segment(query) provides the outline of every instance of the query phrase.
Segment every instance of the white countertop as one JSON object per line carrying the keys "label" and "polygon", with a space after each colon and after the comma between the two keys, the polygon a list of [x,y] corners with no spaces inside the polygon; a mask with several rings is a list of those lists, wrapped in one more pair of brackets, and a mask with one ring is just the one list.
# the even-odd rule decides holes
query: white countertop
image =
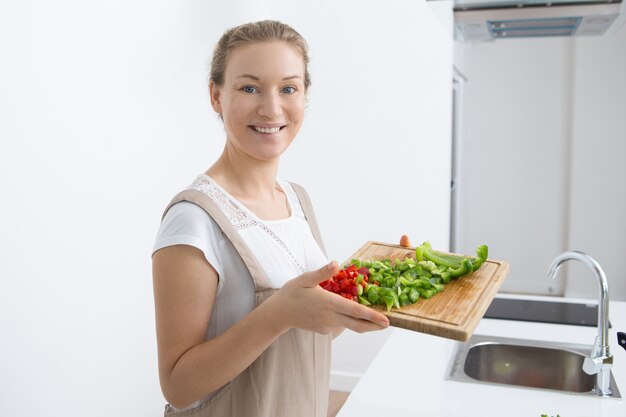
{"label": "white countertop", "polygon": [[[458,382],[445,379],[458,342],[438,337],[395,328],[387,342],[358,383],[336,417],[400,417],[405,416],[470,417],[509,417],[520,416],[539,417],[543,414],[565,417],[619,416],[626,417],[626,399],[605,398],[503,385]],[[591,346],[597,333],[597,327],[562,325],[491,319],[483,319],[473,334],[580,344]],[[612,371],[622,397],[626,397],[626,351],[617,345],[616,331],[626,331],[626,302],[611,302],[609,308],[611,325],[609,339],[614,361]],[[523,297],[541,300],[545,297]]]}

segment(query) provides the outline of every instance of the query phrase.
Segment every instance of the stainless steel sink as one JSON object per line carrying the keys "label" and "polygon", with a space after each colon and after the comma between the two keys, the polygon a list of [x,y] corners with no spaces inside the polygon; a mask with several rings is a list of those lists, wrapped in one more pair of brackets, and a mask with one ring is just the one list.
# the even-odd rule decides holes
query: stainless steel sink
{"label": "stainless steel sink", "polygon": [[[595,375],[588,375],[582,369],[584,358],[591,352],[591,346],[534,341],[528,340],[474,335],[467,343],[459,343],[450,365],[449,380],[488,384],[500,384],[537,389],[546,389],[569,393],[594,396]],[[621,398],[620,394],[612,374],[611,377],[612,398]]]}

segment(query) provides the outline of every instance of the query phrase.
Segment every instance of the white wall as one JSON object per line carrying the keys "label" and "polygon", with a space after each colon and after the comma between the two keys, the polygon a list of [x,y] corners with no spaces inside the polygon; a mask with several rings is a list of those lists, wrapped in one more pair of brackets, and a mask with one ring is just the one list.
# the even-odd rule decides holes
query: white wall
{"label": "white wall", "polygon": [[[428,239],[438,247],[447,248],[449,232],[449,202],[452,41],[424,1],[396,2],[332,2],[297,13],[288,8],[302,10],[302,5],[285,2],[278,17],[289,14],[290,19],[312,43],[311,66],[313,83],[306,123],[299,138],[282,162],[282,174],[307,186],[316,208],[329,255],[342,262],[368,241],[396,242],[402,234],[409,234],[414,244]],[[350,390],[381,348],[390,332],[384,332],[362,335],[346,332],[334,341],[331,384],[334,389]]]}
{"label": "white wall", "polygon": [[626,284],[623,279],[626,247],[626,173],[622,159],[626,152],[624,115],[626,111],[624,75],[626,71],[626,26],[615,34],[601,37],[519,39],[480,44],[456,44],[456,64],[462,67],[468,78],[464,107],[463,177],[464,189],[461,235],[465,251],[482,240],[491,243],[491,255],[511,261],[511,271],[502,291],[555,294],[584,298],[596,298],[597,286],[588,270],[582,265],[571,263],[555,282],[549,282],[545,274],[550,261],[563,250],[581,250],[598,259],[608,276],[611,299],[626,299]]}
{"label": "white wall", "polygon": [[[280,176],[305,184],[312,195],[330,256],[342,261],[368,240],[393,241],[408,232],[416,243],[428,239],[438,246],[447,247],[449,190],[451,44],[423,1],[315,2],[294,4],[286,1],[233,1],[226,3],[187,1],[84,2],[54,1],[0,1],[0,187],[2,191],[0,255],[0,397],[3,416],[62,415],[90,415],[147,416],[162,413],[163,400],[158,386],[150,262],[151,245],[167,200],[220,155],[224,131],[207,103],[206,66],[213,45],[226,27],[261,18],[281,19],[295,26],[310,42],[313,84],[307,118],[299,139],[284,157]],[[379,349],[389,332],[372,335],[345,334],[337,340],[333,364],[335,388],[349,388]]]}

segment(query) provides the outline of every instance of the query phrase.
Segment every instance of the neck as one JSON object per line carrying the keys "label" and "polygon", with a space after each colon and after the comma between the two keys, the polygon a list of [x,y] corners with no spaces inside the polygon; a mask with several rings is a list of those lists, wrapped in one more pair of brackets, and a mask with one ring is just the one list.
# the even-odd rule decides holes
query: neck
{"label": "neck", "polygon": [[279,163],[278,159],[269,161],[264,161],[252,158],[236,149],[227,141],[223,153],[215,163],[206,173],[208,175],[216,181],[228,192],[232,195],[238,197],[268,197],[273,196],[276,186],[276,180]]}

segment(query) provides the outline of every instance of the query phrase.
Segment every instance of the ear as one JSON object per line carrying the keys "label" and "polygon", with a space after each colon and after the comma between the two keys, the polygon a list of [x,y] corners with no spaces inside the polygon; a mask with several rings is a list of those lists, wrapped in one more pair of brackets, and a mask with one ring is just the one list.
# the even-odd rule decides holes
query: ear
{"label": "ear", "polygon": [[209,83],[209,89],[211,104],[215,112],[221,114],[222,112],[221,104],[220,99],[220,91],[219,86],[218,86],[211,80]]}

